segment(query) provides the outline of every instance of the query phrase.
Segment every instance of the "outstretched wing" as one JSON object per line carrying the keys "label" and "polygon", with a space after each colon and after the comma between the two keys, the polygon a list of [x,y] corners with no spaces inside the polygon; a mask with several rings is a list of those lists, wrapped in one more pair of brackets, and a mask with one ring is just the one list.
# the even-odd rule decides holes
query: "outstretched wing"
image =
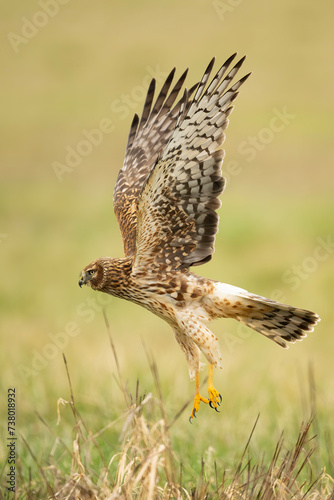
{"label": "outstretched wing", "polygon": [[[154,164],[169,140],[174,130],[181,106],[181,101],[175,104],[176,99],[187,75],[187,69],[170,91],[175,71],[175,67],[167,78],[153,106],[156,81],[152,80],[149,87],[141,118],[135,113],[129,134],[124,162],[117,179],[114,191],[114,211],[118,220],[122,236],[125,255],[129,256],[134,254],[136,245],[137,209],[137,200],[147,177]],[[191,90],[193,94],[196,86]]]}
{"label": "outstretched wing", "polygon": [[227,90],[231,81],[243,63],[244,57],[224,76],[236,54],[234,54],[221,67],[205,90],[213,66],[214,60],[209,64],[191,102],[185,94],[176,126],[171,138],[146,181],[138,201],[137,218],[138,222],[136,255],[133,268],[135,273],[140,269],[152,267],[180,269],[194,265],[199,265],[210,260],[214,249],[215,236],[218,229],[218,216],[216,211],[220,206],[219,195],[223,192],[225,180],[222,176],[221,166],[225,152],[219,148],[225,139],[224,131],[228,124],[228,118],[233,108],[232,103],[237,96],[239,88],[249,75],[245,76]]}

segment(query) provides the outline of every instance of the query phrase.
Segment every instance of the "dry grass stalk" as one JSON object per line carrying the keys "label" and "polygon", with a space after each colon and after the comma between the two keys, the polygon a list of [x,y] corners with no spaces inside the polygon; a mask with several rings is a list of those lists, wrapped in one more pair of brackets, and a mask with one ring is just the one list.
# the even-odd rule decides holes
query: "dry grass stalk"
{"label": "dry grass stalk", "polygon": [[[220,474],[216,463],[212,474],[207,473],[205,460],[202,459],[201,472],[195,484],[187,488],[182,485],[183,470],[180,463],[179,482],[175,479],[177,458],[174,454],[171,443],[170,429],[183,412],[187,404],[169,421],[165,410],[157,367],[148,351],[146,351],[156,388],[157,398],[150,393],[140,400],[138,383],[135,398],[130,394],[122,377],[115,348],[109,331],[110,341],[117,368],[117,382],[123,393],[126,406],[126,412],[94,434],[86,426],[76,406],[66,357],[64,361],[70,390],[70,400],[58,399],[58,420],[61,421],[61,411],[67,407],[71,408],[74,420],[72,449],[68,446],[40,416],[41,422],[55,438],[48,465],[40,464],[29,444],[23,440],[31,456],[38,466],[41,477],[39,481],[31,479],[19,486],[16,498],[31,500],[38,498],[50,498],[60,500],[177,499],[207,500],[211,499],[234,500],[291,500],[334,500],[334,479],[325,473],[314,473],[311,458],[316,446],[315,437],[310,435],[313,417],[302,424],[295,445],[291,450],[285,451],[283,435],[279,438],[269,465],[264,465],[264,458],[258,463],[254,463],[249,448],[260,416],[256,420],[240,460],[236,466],[234,473],[227,469]],[[106,430],[123,420],[119,441],[119,451],[110,458],[100,448],[97,440]],[[92,451],[99,455],[102,466],[98,472],[92,463]],[[65,474],[61,462],[66,457],[71,459],[70,470]],[[55,460],[56,452],[62,451],[59,459]],[[116,464],[117,468],[116,474],[111,472]]]}

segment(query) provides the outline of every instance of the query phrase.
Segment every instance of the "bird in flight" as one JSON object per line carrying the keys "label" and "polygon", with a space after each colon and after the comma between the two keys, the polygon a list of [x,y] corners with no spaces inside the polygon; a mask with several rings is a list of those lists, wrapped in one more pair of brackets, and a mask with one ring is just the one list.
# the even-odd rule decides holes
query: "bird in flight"
{"label": "bird in flight", "polygon": [[[192,267],[204,264],[212,258],[219,219],[216,211],[221,205],[219,198],[225,188],[225,180],[222,176],[222,164],[225,152],[221,147],[239,88],[249,78],[249,73],[236,82],[231,82],[244,62],[245,56],[234,65],[235,53],[221,67],[209,82],[215,60],[211,60],[200,82],[189,89],[184,89],[182,97],[176,100],[186,79],[186,70],[173,86],[175,67],[171,72],[154,101],[156,81],[150,83],[141,117],[135,114],[130,129],[124,162],[118,176],[114,191],[114,210],[121,230],[125,256],[121,258],[103,257],[94,261],[83,269],[79,281],[80,287],[85,284],[98,291],[131,301],[144,307],[167,322],[173,329],[174,335],[186,358],[191,379],[195,381],[195,396],[189,422],[195,417],[202,401],[217,410],[223,400],[213,384],[213,368],[222,368],[222,357],[217,338],[206,325],[215,318],[233,318],[284,347],[306,336],[320,319],[315,313],[273,301],[240,288],[198,276],[191,271]],[[199,387],[200,352],[207,360],[209,369],[208,384],[208,397],[202,397]]]}

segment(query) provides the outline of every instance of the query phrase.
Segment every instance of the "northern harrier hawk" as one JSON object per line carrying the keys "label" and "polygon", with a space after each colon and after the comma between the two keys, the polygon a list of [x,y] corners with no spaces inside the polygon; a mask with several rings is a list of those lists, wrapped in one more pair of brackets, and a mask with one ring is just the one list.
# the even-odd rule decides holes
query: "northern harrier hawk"
{"label": "northern harrier hawk", "polygon": [[[224,156],[221,146],[225,138],[224,132],[239,88],[249,75],[245,76],[231,86],[231,82],[240,68],[245,58],[240,59],[228,72],[236,53],[227,60],[208,84],[214,63],[214,58],[209,64],[200,82],[189,90],[185,89],[181,100],[175,102],[187,76],[186,70],[172,88],[175,69],[171,71],[154,103],[155,80],[151,80],[141,118],[135,115],[130,129],[124,163],[119,173],[114,192],[114,209],[122,234],[125,258],[102,257],[94,261],[83,269],[79,282],[99,291],[134,302],[146,308],[169,323],[188,363],[190,378],[195,380],[195,396],[190,421],[198,410],[201,401],[216,409],[221,404],[221,396],[214,387],[212,377],[213,367],[222,367],[222,357],[217,338],[207,327],[207,323],[216,318],[234,318],[284,347],[306,336],[319,320],[318,314],[276,302],[234,286],[200,277],[190,271],[190,267],[203,264],[211,259],[214,249],[215,236],[218,230],[218,217],[216,210],[222,205],[218,198],[225,186],[221,168]],[[209,362],[208,398],[203,398],[199,391],[199,360],[201,351]]]}

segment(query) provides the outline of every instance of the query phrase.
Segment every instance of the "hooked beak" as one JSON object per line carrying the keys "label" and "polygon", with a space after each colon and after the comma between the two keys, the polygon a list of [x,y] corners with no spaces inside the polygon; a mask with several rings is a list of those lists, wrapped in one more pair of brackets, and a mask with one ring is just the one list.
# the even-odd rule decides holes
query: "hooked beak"
{"label": "hooked beak", "polygon": [[85,284],[86,284],[87,280],[86,274],[82,273],[84,274],[81,274],[78,284],[79,284],[80,288]]}

